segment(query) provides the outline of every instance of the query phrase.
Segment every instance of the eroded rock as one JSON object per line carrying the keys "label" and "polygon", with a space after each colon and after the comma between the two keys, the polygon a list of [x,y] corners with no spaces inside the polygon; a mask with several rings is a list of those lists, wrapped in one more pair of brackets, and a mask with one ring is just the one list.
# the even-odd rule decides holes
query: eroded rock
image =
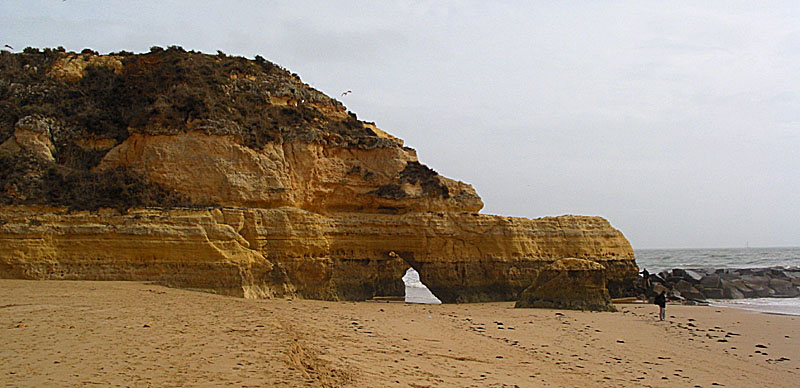
{"label": "eroded rock", "polygon": [[[533,281],[538,271],[562,257],[573,256],[592,257],[604,266],[603,276],[612,279],[609,283],[621,288],[636,271],[632,261],[615,253],[630,249],[621,233],[613,231],[606,221],[597,217],[564,216],[531,220],[467,213],[411,213],[403,215],[346,213],[321,214],[291,207],[268,209],[225,208],[201,210],[175,210],[139,209],[123,214],[116,211],[70,212],[64,209],[21,207],[0,207],[0,215],[5,222],[0,228],[0,276],[34,279],[152,280],[171,285],[250,297],[289,295],[326,300],[363,300],[378,295],[401,296],[404,288],[401,278],[407,267],[413,266],[429,289],[444,303],[512,300]],[[564,229],[573,230],[572,237],[564,239]]]}
{"label": "eroded rock", "polygon": [[516,308],[529,308],[533,307],[601,311],[617,311],[612,303],[607,289],[603,266],[593,261],[571,258],[559,260],[543,269],[530,287],[523,291],[515,305]]}
{"label": "eroded rock", "polygon": [[14,126],[14,134],[0,145],[0,152],[11,153],[24,152],[35,157],[47,162],[55,162],[53,154],[55,147],[52,142],[51,131],[57,125],[54,119],[38,116],[27,116],[20,119]]}

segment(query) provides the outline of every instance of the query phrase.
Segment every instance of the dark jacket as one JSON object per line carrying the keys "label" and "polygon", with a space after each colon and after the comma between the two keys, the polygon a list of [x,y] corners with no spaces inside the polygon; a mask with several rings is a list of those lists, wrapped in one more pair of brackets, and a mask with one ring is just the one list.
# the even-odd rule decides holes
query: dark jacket
{"label": "dark jacket", "polygon": [[660,294],[656,296],[654,300],[654,303],[662,308],[666,306],[666,295],[664,294]]}

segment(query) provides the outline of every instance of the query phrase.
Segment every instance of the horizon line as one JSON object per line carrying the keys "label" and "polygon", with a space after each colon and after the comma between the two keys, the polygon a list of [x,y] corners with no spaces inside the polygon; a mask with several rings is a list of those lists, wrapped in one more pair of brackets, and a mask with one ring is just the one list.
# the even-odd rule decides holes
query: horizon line
{"label": "horizon line", "polygon": [[757,246],[719,247],[677,247],[645,248],[639,248],[633,247],[634,251],[639,250],[690,250],[688,249],[696,250],[700,250],[707,249],[705,250],[724,249],[800,249],[800,245],[795,246]]}

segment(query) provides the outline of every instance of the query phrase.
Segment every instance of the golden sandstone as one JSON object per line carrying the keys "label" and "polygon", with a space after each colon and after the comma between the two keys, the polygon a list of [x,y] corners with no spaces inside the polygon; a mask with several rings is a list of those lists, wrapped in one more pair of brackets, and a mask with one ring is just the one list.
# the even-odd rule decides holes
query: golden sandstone
{"label": "golden sandstone", "polygon": [[[637,273],[632,247],[622,234],[601,217],[569,216],[528,219],[479,214],[483,204],[471,185],[446,178],[418,162],[415,151],[371,124],[358,121],[341,105],[265,62],[236,59],[237,72],[251,74],[208,81],[211,86],[183,91],[184,84],[153,92],[152,105],[130,113],[134,119],[111,134],[79,128],[70,116],[42,113],[24,116],[9,124],[15,130],[0,142],[16,142],[0,149],[0,156],[10,158],[29,153],[42,165],[65,169],[68,149],[101,155],[96,161],[87,158],[84,174],[92,177],[111,171],[122,171],[187,200],[185,206],[155,204],[77,209],[71,204],[25,194],[27,180],[5,182],[0,211],[0,277],[32,279],[141,280],[250,298],[296,297],[332,300],[363,300],[378,296],[403,296],[402,276],[409,266],[417,269],[422,280],[442,302],[514,301],[544,267],[564,257],[589,259],[602,265],[612,297],[621,294]],[[91,54],[56,53],[46,77],[30,81],[57,88],[77,88],[82,75],[92,66],[106,66],[91,77],[106,77],[120,84],[137,82],[163,62],[184,64],[189,71],[200,65],[216,70],[234,60],[172,49],[136,55],[98,56]],[[264,101],[241,119],[232,119],[215,99],[236,101],[237,93],[260,93],[253,100]],[[38,121],[52,122],[50,132],[27,136],[30,127],[18,124]],[[257,113],[269,115],[256,130],[246,128],[243,122]],[[176,109],[199,90],[204,98]],[[277,104],[290,98],[295,104]]]}

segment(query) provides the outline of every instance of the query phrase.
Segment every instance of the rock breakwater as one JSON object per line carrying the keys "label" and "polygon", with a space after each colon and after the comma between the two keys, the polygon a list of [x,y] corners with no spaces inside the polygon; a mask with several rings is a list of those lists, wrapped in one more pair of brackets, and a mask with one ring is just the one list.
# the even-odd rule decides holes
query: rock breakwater
{"label": "rock breakwater", "polygon": [[736,299],[770,297],[789,298],[800,296],[800,268],[774,268],[713,269],[709,268],[683,269],[674,269],[647,276],[647,284],[643,277],[639,277],[639,287],[646,288],[648,294],[656,294],[665,289],[669,291],[674,298],[699,301],[707,299]]}

